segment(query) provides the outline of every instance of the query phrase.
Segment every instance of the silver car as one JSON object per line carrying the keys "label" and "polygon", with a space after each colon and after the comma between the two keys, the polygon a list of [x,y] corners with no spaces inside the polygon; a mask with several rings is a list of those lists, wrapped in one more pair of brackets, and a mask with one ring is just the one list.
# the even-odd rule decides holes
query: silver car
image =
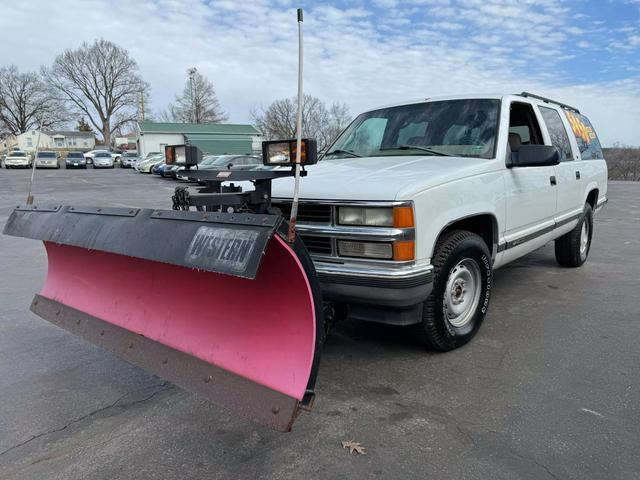
{"label": "silver car", "polygon": [[134,168],[136,164],[140,159],[137,153],[133,152],[126,152],[122,155],[121,160],[121,168]]}
{"label": "silver car", "polygon": [[114,168],[114,160],[111,154],[107,151],[100,152],[96,152],[93,157],[93,169],[100,168]]}
{"label": "silver car", "polygon": [[141,173],[151,173],[152,168],[156,165],[164,161],[164,157],[163,153],[158,155],[149,157],[142,160],[137,163],[134,168]]}
{"label": "silver car", "polygon": [[57,152],[49,151],[41,151],[36,153],[35,162],[35,167],[39,169],[40,168],[53,168],[58,169],[61,167],[60,162],[60,157]]}

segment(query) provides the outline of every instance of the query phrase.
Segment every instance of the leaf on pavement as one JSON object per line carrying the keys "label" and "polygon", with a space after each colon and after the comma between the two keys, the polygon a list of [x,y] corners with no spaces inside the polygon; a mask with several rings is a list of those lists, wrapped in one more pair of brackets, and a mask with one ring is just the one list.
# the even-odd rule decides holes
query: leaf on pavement
{"label": "leaf on pavement", "polygon": [[343,448],[348,449],[350,454],[366,454],[365,449],[359,442],[355,442],[351,440],[352,441],[342,441],[341,443]]}

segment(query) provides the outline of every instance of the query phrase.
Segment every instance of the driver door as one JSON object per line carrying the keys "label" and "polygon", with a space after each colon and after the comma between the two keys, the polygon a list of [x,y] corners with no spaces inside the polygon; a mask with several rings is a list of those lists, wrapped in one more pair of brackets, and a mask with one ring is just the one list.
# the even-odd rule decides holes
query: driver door
{"label": "driver door", "polygon": [[[554,218],[557,200],[556,173],[554,166],[537,166],[533,167],[519,167],[507,168],[504,173],[506,208],[504,239],[499,246],[499,250],[504,252],[503,261],[508,262],[543,245],[552,237],[555,224]],[[513,152],[517,152],[522,144],[544,144],[540,126],[540,120],[532,105],[525,101],[511,102],[509,124],[509,139],[507,147],[508,160]]]}

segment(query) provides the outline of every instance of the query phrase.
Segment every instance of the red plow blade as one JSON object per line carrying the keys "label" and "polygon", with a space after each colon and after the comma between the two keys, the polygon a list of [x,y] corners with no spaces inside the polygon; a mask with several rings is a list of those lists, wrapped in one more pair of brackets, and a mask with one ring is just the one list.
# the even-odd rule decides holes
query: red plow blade
{"label": "red plow blade", "polygon": [[[48,275],[42,291],[34,299],[31,310],[47,320],[111,351],[136,364],[257,422],[282,431],[290,430],[302,403],[311,399],[319,358],[319,344],[322,330],[322,305],[312,264],[300,240],[291,247],[278,233],[279,223],[268,216],[229,219],[222,213],[205,223],[201,213],[139,210],[132,216],[119,216],[117,212],[73,212],[64,207],[47,211],[26,209],[14,212],[5,229],[6,234],[43,239],[48,255]],[[140,255],[144,241],[153,242],[148,254]]]}

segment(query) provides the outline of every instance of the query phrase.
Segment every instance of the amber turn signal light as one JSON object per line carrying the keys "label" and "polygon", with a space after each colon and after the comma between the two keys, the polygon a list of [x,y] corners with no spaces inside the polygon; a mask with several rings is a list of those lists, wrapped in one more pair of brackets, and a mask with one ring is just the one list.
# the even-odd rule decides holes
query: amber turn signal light
{"label": "amber turn signal light", "polygon": [[413,208],[410,206],[400,206],[398,207],[394,207],[393,212],[393,223],[395,228],[409,228],[414,226]]}
{"label": "amber turn signal light", "polygon": [[398,261],[407,261],[415,259],[415,241],[397,241],[393,243],[393,260]]}

